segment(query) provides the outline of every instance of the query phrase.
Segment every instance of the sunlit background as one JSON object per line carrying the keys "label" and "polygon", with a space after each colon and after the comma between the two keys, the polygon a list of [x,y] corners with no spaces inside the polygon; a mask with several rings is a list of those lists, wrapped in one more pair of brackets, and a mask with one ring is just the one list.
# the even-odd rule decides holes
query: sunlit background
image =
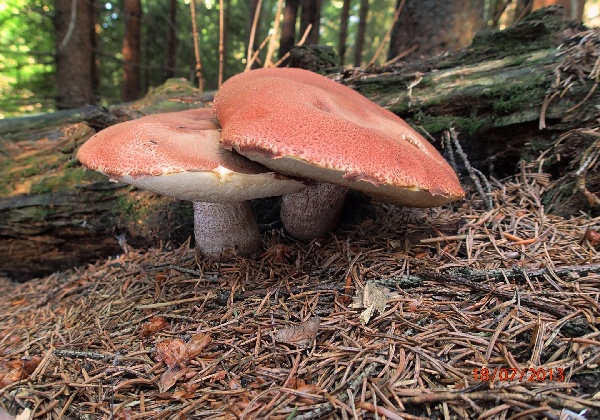
{"label": "sunlit background", "polygon": [[[55,93],[54,78],[54,57],[55,45],[53,21],[54,3],[50,0],[8,0],[0,3],[0,119],[12,116],[53,110]],[[95,31],[97,35],[97,60],[100,100],[104,104],[118,102],[120,97],[120,85],[122,69],[121,54],[123,31],[122,0],[97,3]],[[143,5],[142,42],[142,87],[144,91],[163,82],[164,52],[166,48],[168,1],[144,1]],[[216,89],[218,62],[219,10],[218,1],[206,0],[196,4],[204,75],[208,89]],[[225,78],[244,70],[246,57],[248,2],[244,0],[231,0],[226,47],[227,51],[225,71]],[[370,4],[365,43],[362,59],[363,64],[370,60],[392,22],[396,0],[373,0]],[[176,71],[178,77],[193,78],[194,60],[189,0],[179,2],[177,14],[178,45]],[[321,14],[320,43],[329,45],[337,49],[342,0],[323,2]],[[351,7],[348,29],[346,57],[354,57],[354,45],[358,24],[359,2],[355,1]],[[270,31],[277,4],[277,0],[265,0],[258,39],[262,40]],[[600,25],[600,0],[587,0],[584,13],[584,23],[591,27]],[[385,54],[378,58],[379,65],[385,61]],[[508,8],[504,15],[509,16],[512,9]],[[502,19],[499,27],[505,26]]]}

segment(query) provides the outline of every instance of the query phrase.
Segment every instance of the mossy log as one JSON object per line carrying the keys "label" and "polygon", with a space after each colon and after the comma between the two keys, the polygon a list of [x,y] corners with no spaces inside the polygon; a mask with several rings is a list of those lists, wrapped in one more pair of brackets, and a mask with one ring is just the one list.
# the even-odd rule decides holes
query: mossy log
{"label": "mossy log", "polygon": [[502,31],[484,32],[477,34],[471,46],[464,50],[405,65],[394,66],[366,74],[346,72],[346,81],[358,91],[384,107],[399,115],[412,125],[425,131],[439,139],[441,132],[453,125],[460,134],[460,140],[472,163],[486,173],[497,176],[512,174],[518,167],[519,160],[537,157],[540,152],[549,148],[561,134],[575,128],[598,127],[600,90],[596,89],[599,79],[598,58],[600,54],[600,29],[588,30],[573,22],[566,22],[562,16],[562,7],[551,7],[538,10],[516,25]]}
{"label": "mossy log", "polygon": [[[514,172],[520,159],[534,157],[552,145],[559,136],[572,130],[597,126],[599,115],[598,69],[594,78],[594,64],[599,57],[600,33],[565,24],[554,8],[535,14],[516,26],[501,32],[479,34],[471,47],[465,50],[415,63],[365,71],[344,71],[337,78],[436,138],[449,127],[455,127],[472,164],[488,174],[502,176]],[[103,256],[120,253],[124,243],[118,239],[123,237],[130,246],[151,246],[166,241],[179,242],[188,238],[192,231],[191,204],[154,196],[127,186],[108,182],[106,178],[91,171],[84,171],[74,157],[78,147],[102,125],[92,118],[84,122],[81,111],[69,114],[67,124],[61,117],[35,120],[36,129],[22,129],[22,121],[10,120],[0,123],[0,272],[20,280],[83,263]],[[119,120],[149,113],[172,111],[203,106],[207,98],[185,83],[171,81],[136,104],[112,108],[110,114]]]}
{"label": "mossy log", "polygon": [[[98,116],[103,115],[112,120],[104,123],[109,124],[147,113],[175,111],[204,106],[205,97],[185,81],[173,80],[153,91],[142,100],[126,107],[116,106],[105,112],[99,112],[93,115],[87,110],[23,118],[35,128],[22,129],[22,119],[4,120],[0,125],[0,221],[0,273],[21,280],[78,265],[94,259],[120,253],[128,246],[139,247],[169,242],[180,243],[188,238],[193,229],[191,203],[159,197],[126,185],[111,182],[103,175],[83,168],[75,158],[77,149],[96,132],[91,126],[102,127],[103,123]],[[82,121],[87,114],[88,122]]]}

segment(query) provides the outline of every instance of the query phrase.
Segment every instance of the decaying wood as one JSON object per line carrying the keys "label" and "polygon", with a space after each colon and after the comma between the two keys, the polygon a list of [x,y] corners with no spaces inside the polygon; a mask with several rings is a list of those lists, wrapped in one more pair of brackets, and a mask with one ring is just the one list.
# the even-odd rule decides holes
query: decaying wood
{"label": "decaying wood", "polygon": [[[0,248],[0,272],[18,279],[25,279],[81,264],[109,255],[117,255],[124,247],[171,242],[180,243],[188,238],[193,228],[191,204],[154,196],[143,191],[135,191],[126,185],[109,182],[107,178],[92,171],[85,171],[74,158],[79,146],[96,132],[90,126],[101,128],[148,113],[186,109],[192,106],[204,106],[202,97],[184,81],[172,80],[129,108],[115,107],[109,110],[85,108],[77,111],[0,122]],[[21,122],[29,124],[33,127],[24,131]],[[84,117],[88,118],[87,122],[76,122]],[[69,118],[70,124],[64,124],[64,118]]]}
{"label": "decaying wood", "polygon": [[[501,32],[480,34],[469,49],[407,66],[346,71],[338,79],[408,120],[447,151],[455,145],[439,143],[442,131],[454,127],[471,165],[456,162],[459,169],[469,167],[469,172],[482,171],[489,177],[505,176],[519,170],[518,160],[529,159],[531,164],[548,172],[531,175],[546,179],[548,192],[541,198],[548,208],[565,215],[592,210],[600,204],[597,148],[600,89],[596,89],[599,79],[600,31],[583,29],[566,23],[551,9],[543,14],[537,12],[518,25]],[[77,148],[94,133],[89,127],[97,127],[146,113],[169,111],[202,106],[208,98],[186,84],[172,82],[135,104],[96,116],[88,116],[87,123],[80,122],[81,114],[69,115],[66,126],[58,113],[54,124],[24,131],[21,122],[0,121],[0,272],[15,277],[28,278],[119,252],[125,242],[134,246],[149,245],[171,240],[179,244],[192,232],[189,206],[109,183],[101,176],[81,170],[74,158]]]}
{"label": "decaying wood", "polygon": [[559,8],[549,8],[536,11],[518,24],[503,31],[485,32],[477,35],[472,46],[464,50],[420,62],[364,71],[345,71],[344,81],[371,99],[402,117],[412,124],[438,137],[452,125],[460,132],[462,145],[475,166],[494,176],[513,174],[518,160],[535,158],[540,150],[550,147],[559,135],[573,129],[598,126],[600,93],[596,88],[599,81],[600,29],[587,30],[564,22]]}

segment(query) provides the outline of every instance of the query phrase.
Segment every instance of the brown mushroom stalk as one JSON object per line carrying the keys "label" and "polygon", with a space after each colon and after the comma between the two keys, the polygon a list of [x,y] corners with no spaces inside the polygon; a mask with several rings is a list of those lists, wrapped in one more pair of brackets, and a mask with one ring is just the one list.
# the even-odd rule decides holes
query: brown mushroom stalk
{"label": "brown mushroom stalk", "polygon": [[280,214],[283,225],[289,234],[298,239],[309,240],[323,236],[335,228],[339,220],[341,214],[348,188],[324,182],[316,182],[299,192],[285,195],[282,200]]}
{"label": "brown mushroom stalk", "polygon": [[262,240],[253,212],[249,203],[245,201],[236,203],[215,203],[193,202],[194,216],[194,231],[197,249],[205,256],[213,260],[222,260],[234,255],[246,256],[257,252],[261,246]]}

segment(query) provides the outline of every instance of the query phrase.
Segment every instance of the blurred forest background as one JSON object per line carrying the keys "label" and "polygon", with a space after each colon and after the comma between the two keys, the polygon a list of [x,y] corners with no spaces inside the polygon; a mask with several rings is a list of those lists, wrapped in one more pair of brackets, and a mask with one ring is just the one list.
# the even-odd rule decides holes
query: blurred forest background
{"label": "blurred forest background", "polygon": [[[467,46],[475,32],[485,29],[500,29],[523,18],[533,9],[550,4],[563,4],[570,17],[581,20],[589,26],[599,26],[600,0],[315,0],[6,0],[0,3],[0,119],[21,115],[77,107],[92,103],[100,105],[135,100],[170,77],[183,77],[197,85],[201,79],[206,89],[216,89],[221,81],[245,69],[252,52],[260,50],[252,66],[273,65],[304,37],[303,43],[329,45],[339,53],[342,66],[382,65],[394,59],[409,60]],[[195,13],[201,69],[198,64],[194,45],[193,12]],[[223,44],[219,45],[221,25]],[[402,6],[399,16],[395,12]]]}

